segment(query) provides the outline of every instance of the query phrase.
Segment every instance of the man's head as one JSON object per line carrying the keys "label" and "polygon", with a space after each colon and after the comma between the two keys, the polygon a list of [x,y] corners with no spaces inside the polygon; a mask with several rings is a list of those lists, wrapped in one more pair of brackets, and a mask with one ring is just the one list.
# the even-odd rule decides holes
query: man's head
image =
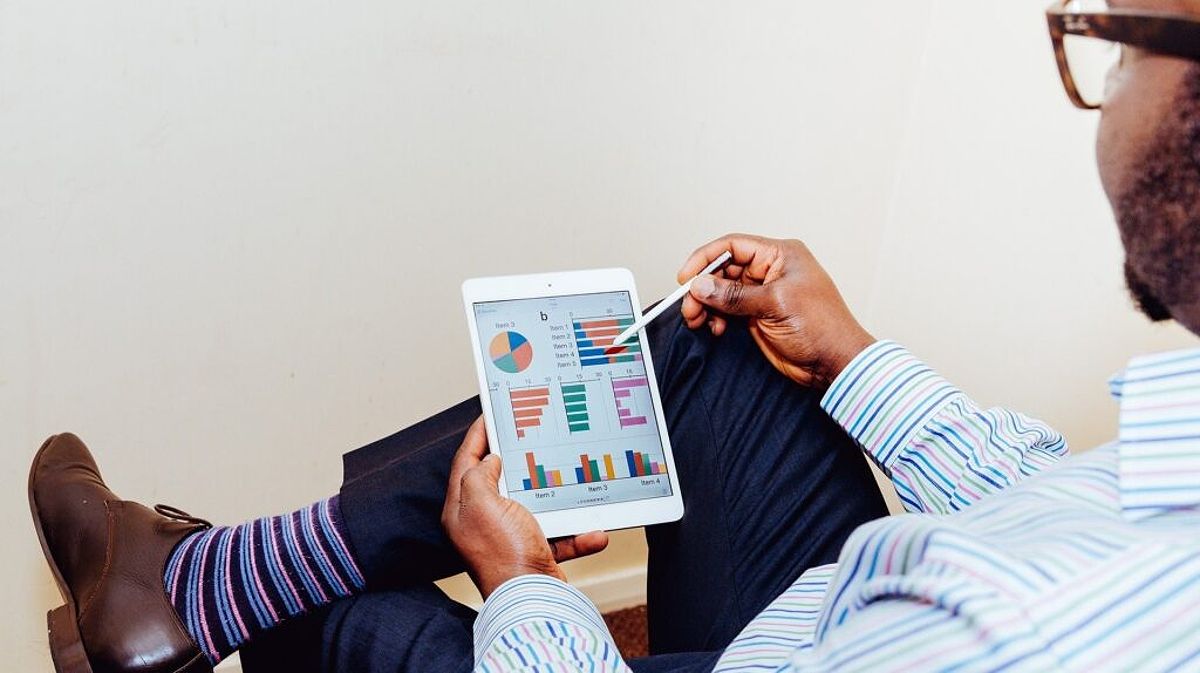
{"label": "man's head", "polygon": [[[1200,334],[1200,63],[1165,56],[1138,49],[1128,49],[1119,70],[1114,73],[1104,102],[1097,151],[1102,181],[1117,218],[1126,254],[1126,277],[1135,301],[1152,320],[1175,319],[1192,331]],[[1111,8],[1162,11],[1200,17],[1200,0],[1110,0]]]}

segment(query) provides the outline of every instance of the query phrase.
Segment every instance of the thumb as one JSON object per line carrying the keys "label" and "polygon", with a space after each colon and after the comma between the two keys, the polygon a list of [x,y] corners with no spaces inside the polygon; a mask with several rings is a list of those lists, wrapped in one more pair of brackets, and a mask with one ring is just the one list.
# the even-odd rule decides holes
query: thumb
{"label": "thumb", "polygon": [[691,296],[706,306],[729,315],[756,317],[767,317],[774,312],[775,307],[770,293],[765,286],[747,284],[710,275],[703,275],[694,279],[690,287]]}
{"label": "thumb", "polygon": [[498,487],[501,470],[501,458],[495,454],[489,454],[477,465],[469,470],[462,479],[462,489],[466,497],[475,498],[489,494],[494,495],[499,499]]}

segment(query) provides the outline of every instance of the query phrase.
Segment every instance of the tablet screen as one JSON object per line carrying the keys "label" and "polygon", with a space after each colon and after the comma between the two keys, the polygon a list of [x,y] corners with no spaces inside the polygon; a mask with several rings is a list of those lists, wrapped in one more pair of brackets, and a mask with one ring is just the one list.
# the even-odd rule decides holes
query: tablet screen
{"label": "tablet screen", "polygon": [[535,513],[667,496],[671,487],[642,354],[642,345],[636,337],[614,350],[610,344],[635,318],[628,292],[621,291],[541,298],[474,303],[473,307],[509,495]]}

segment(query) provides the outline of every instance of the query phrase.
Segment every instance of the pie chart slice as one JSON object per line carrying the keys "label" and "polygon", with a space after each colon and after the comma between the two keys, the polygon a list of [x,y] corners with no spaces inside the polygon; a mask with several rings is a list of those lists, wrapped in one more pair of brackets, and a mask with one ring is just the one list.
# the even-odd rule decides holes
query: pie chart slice
{"label": "pie chart slice", "polygon": [[517,332],[507,331],[497,334],[491,341],[489,347],[489,354],[494,365],[502,371],[513,374],[523,371],[532,363],[533,355],[532,346],[524,336]]}

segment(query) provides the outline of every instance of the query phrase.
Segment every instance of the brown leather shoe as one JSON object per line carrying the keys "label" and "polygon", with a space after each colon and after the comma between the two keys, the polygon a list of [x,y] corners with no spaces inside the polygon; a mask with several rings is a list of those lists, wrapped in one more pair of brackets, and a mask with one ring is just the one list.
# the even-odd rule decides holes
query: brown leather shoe
{"label": "brown leather shoe", "polygon": [[211,673],[212,667],[183,626],[165,592],[163,578],[165,565],[173,548],[186,535],[211,525],[170,508],[159,506],[153,511],[139,504],[121,500],[107,488],[88,449],[76,435],[62,434],[48,438],[34,459],[29,478],[29,501],[42,548],[66,604],[48,613],[50,649],[57,673]]}

